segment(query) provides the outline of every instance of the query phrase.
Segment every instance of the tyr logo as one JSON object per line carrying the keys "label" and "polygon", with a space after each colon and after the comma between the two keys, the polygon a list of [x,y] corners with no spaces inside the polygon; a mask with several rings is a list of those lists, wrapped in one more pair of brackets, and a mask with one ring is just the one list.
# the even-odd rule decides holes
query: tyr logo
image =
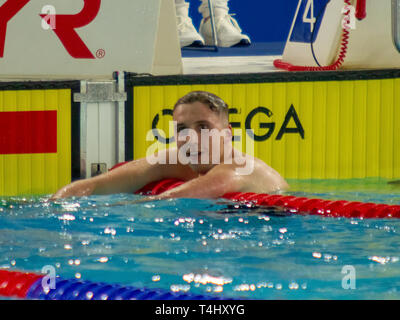
{"label": "tyr logo", "polygon": [[[96,59],[75,30],[76,29],[86,26],[94,20],[98,14],[101,4],[101,0],[84,0],[84,6],[80,13],[73,15],[68,15],[56,14],[53,16],[49,15],[39,14],[43,20],[47,23],[51,20],[57,22],[57,27],[52,29],[55,33],[71,57],[78,59]],[[4,51],[6,36],[8,22],[32,0],[7,0],[0,8],[0,58],[4,57]]]}

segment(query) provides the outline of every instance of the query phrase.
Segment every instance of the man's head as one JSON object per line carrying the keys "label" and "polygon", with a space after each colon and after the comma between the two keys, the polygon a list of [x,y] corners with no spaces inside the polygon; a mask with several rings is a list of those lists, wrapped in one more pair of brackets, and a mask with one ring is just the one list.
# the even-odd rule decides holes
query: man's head
{"label": "man's head", "polygon": [[203,104],[208,107],[211,111],[220,116],[220,120],[227,126],[229,125],[229,117],[228,119],[229,112],[229,108],[227,104],[219,97],[212,93],[204,91],[192,91],[179,99],[176,103],[173,109],[174,113],[178,106],[183,105],[192,104],[196,102],[199,102]]}
{"label": "man's head", "polygon": [[[187,94],[178,100],[174,107],[173,114],[174,121],[176,122],[176,130],[175,135],[177,138],[177,146],[179,150],[185,152],[188,156],[190,153],[190,159],[198,159],[198,164],[190,163],[191,168],[197,172],[204,173],[211,169],[215,164],[211,163],[217,159],[221,164],[224,156],[224,147],[229,143],[231,144],[232,135],[231,128],[228,117],[228,105],[219,97],[211,93],[203,91],[194,91]],[[209,159],[207,164],[204,159]],[[208,136],[206,134],[212,132]]]}

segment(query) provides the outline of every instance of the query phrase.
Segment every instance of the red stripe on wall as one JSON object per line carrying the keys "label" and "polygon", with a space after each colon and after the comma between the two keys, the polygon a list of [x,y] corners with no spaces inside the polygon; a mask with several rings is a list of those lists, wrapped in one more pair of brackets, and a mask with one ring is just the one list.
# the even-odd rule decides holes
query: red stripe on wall
{"label": "red stripe on wall", "polygon": [[44,153],[57,153],[57,111],[29,111],[7,112],[0,112],[0,154],[21,154]]}

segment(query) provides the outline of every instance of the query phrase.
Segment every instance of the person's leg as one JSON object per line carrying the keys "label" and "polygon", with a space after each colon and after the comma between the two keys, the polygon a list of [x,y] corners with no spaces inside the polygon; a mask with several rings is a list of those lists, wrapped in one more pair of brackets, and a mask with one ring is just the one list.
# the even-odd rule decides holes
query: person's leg
{"label": "person's leg", "polygon": [[[215,23],[215,27],[217,35],[218,46],[223,47],[229,47],[237,45],[250,45],[251,42],[249,37],[243,33],[237,22],[229,13],[228,0],[213,0]],[[200,0],[201,4],[199,8],[199,11],[203,16],[200,27],[200,33],[204,38],[206,45],[213,45],[213,39],[212,30],[208,0]]]}
{"label": "person's leg", "polygon": [[189,16],[189,3],[184,0],[175,0],[176,11],[178,32],[181,47],[193,45],[191,46],[204,46],[204,41],[201,35],[198,33],[193,25],[192,20]]}

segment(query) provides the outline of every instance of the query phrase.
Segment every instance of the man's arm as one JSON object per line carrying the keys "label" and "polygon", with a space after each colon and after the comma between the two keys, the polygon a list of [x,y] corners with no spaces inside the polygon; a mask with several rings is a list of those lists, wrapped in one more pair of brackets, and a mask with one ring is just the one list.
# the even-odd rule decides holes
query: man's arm
{"label": "man's arm", "polygon": [[95,177],[76,181],[58,190],[51,198],[54,199],[75,196],[85,196],[93,194],[105,194],[129,192],[133,192],[139,189],[148,182],[151,182],[147,180],[151,179],[154,173],[149,164],[141,159],[136,161],[132,161],[124,165],[113,170]]}
{"label": "man's arm", "polygon": [[[113,170],[95,177],[76,181],[58,190],[52,197],[52,199],[63,198],[73,196],[85,196],[93,194],[131,193],[137,191],[148,183],[170,177],[183,178],[178,174],[183,170],[175,165],[154,163],[150,163],[147,158],[143,158],[128,163]],[[166,159],[168,163],[168,154],[167,152]]]}
{"label": "man's arm", "polygon": [[153,199],[182,198],[218,198],[227,193],[237,191],[241,189],[245,182],[243,176],[237,175],[230,165],[220,165],[210,170],[207,174],[191,180],[171,190],[165,192],[158,196],[150,197]]}
{"label": "man's arm", "polygon": [[254,171],[248,175],[239,174],[236,167],[232,165],[219,165],[215,167],[206,174],[197,178],[193,179],[174,189],[165,192],[158,196],[148,198],[149,200],[154,199],[179,198],[218,198],[227,193],[234,192],[244,192],[267,193],[287,190],[289,187],[285,180],[274,170],[262,162],[257,161]]}

